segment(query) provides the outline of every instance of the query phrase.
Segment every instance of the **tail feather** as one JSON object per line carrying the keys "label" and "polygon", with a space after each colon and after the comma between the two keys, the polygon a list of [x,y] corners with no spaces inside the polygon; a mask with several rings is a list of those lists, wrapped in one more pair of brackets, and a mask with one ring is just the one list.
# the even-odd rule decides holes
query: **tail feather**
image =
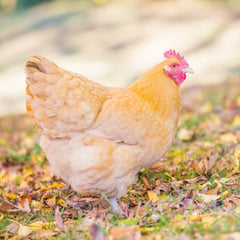
{"label": "tail feather", "polygon": [[107,94],[107,88],[101,85],[91,81],[80,75],[72,73],[63,69],[58,67],[56,64],[45,58],[40,56],[33,56],[26,63],[25,72],[26,70],[26,92],[28,96],[26,103],[27,111],[41,132],[52,137],[62,138],[68,136],[69,133],[80,131],[90,128],[93,124],[101,109],[102,105],[106,98]]}
{"label": "tail feather", "polygon": [[57,74],[59,73],[59,69],[57,65],[46,58],[37,55],[33,55],[30,60],[26,62],[25,68],[27,76],[28,76],[37,72],[41,72],[47,74]]}
{"label": "tail feather", "polygon": [[[48,92],[49,86],[49,82],[55,82],[61,77],[60,70],[57,65],[46,58],[36,55],[31,57],[29,61],[26,62],[25,68],[26,76],[27,74],[26,81],[27,85],[26,88],[26,92],[28,96],[26,103],[26,108],[28,113],[33,119],[36,125],[41,128],[38,123],[36,116],[41,116],[41,119],[45,117],[46,114],[41,111],[41,106],[44,105],[44,100],[47,95],[49,95],[49,90]],[[32,106],[34,99],[37,99],[37,103],[39,104],[39,107],[33,111]]]}

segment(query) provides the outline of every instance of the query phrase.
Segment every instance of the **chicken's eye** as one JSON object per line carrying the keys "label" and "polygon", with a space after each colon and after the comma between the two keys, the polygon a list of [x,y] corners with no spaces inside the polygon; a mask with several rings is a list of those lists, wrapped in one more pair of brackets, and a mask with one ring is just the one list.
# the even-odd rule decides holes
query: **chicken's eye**
{"label": "chicken's eye", "polygon": [[176,66],[177,65],[173,64],[172,67],[175,68]]}

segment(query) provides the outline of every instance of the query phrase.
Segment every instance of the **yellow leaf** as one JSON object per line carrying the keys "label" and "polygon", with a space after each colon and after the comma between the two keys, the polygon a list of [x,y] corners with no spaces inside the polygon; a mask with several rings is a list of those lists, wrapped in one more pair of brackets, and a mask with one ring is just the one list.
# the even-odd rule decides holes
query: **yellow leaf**
{"label": "yellow leaf", "polygon": [[48,206],[47,208],[43,208],[41,209],[41,213],[46,213],[51,211],[51,210]]}
{"label": "yellow leaf", "polygon": [[153,202],[151,203],[154,203],[160,199],[157,194],[151,191],[147,191],[148,197],[149,200]]}
{"label": "yellow leaf", "polygon": [[66,184],[59,182],[54,182],[51,186],[50,188],[60,188],[65,186]]}
{"label": "yellow leaf", "polygon": [[201,220],[202,218],[202,216],[196,213],[192,213],[194,214],[189,215],[188,219],[194,221]]}
{"label": "yellow leaf", "polygon": [[238,158],[240,158],[240,145],[237,145],[237,146],[234,151],[234,156]]}
{"label": "yellow leaf", "polygon": [[219,199],[224,197],[230,194],[228,193],[230,192],[226,191],[224,192],[220,195]]}
{"label": "yellow leaf", "polygon": [[158,198],[161,199],[166,199],[170,197],[167,195],[162,195]]}
{"label": "yellow leaf", "polygon": [[234,157],[234,166],[233,173],[237,173],[239,170],[239,165],[240,167],[239,163],[239,159],[236,157]]}
{"label": "yellow leaf", "polygon": [[39,208],[41,205],[41,203],[35,200],[32,200],[31,205],[32,208]]}
{"label": "yellow leaf", "polygon": [[18,195],[14,194],[11,194],[5,193],[6,196],[11,199],[15,199],[19,196]]}
{"label": "yellow leaf", "polygon": [[59,205],[63,206],[67,206],[66,202],[62,199],[58,199],[57,202]]}
{"label": "yellow leaf", "polygon": [[233,120],[232,125],[238,127],[240,126],[240,116],[238,115],[236,116],[235,116]]}
{"label": "yellow leaf", "polygon": [[240,106],[240,95],[236,100],[237,105]]}
{"label": "yellow leaf", "polygon": [[168,172],[163,173],[174,181],[175,179],[175,178],[171,176]]}
{"label": "yellow leaf", "polygon": [[4,214],[0,214],[0,219],[1,221],[4,217]]}
{"label": "yellow leaf", "polygon": [[40,191],[46,191],[50,190],[50,187],[48,187],[44,186],[40,188]]}
{"label": "yellow leaf", "polygon": [[148,233],[154,230],[156,228],[150,227],[144,228],[136,227],[136,230],[141,232],[144,233]]}
{"label": "yellow leaf", "polygon": [[20,226],[19,230],[18,231],[18,236],[23,237],[25,237],[32,233],[32,232],[38,230],[43,228],[41,227],[45,224],[41,221],[36,221],[38,222],[35,222],[26,226],[24,225],[19,224]]}
{"label": "yellow leaf", "polygon": [[193,132],[192,130],[188,130],[184,128],[182,128],[178,133],[178,137],[180,140],[187,141],[191,140],[193,136]]}
{"label": "yellow leaf", "polygon": [[2,146],[6,145],[7,141],[5,139],[1,138],[0,139],[0,146]]}
{"label": "yellow leaf", "polygon": [[177,214],[175,218],[177,222],[178,221],[180,220],[183,219],[184,216],[181,214]]}
{"label": "yellow leaf", "polygon": [[237,143],[237,139],[236,135],[232,134],[234,133],[229,132],[227,133],[223,133],[225,134],[220,135],[220,141],[224,143],[235,143],[233,144]]}
{"label": "yellow leaf", "polygon": [[216,217],[207,215],[206,216],[202,216],[202,222],[204,223],[204,227],[207,228],[211,226],[216,220]]}
{"label": "yellow leaf", "polygon": [[182,162],[182,157],[181,156],[177,156],[173,158],[173,163],[178,164]]}
{"label": "yellow leaf", "polygon": [[211,203],[209,202],[214,201],[222,198],[228,195],[229,193],[230,192],[226,191],[224,192],[220,195],[212,195],[202,194],[198,193],[198,194],[202,199],[205,203]]}
{"label": "yellow leaf", "polygon": [[45,224],[43,221],[37,221],[35,222],[32,223],[28,225],[33,228],[38,229],[42,228]]}
{"label": "yellow leaf", "polygon": [[28,182],[26,181],[21,181],[20,186],[18,186],[22,189],[29,187],[28,186]]}
{"label": "yellow leaf", "polygon": [[23,237],[25,237],[30,234],[35,230],[30,227],[22,225],[20,225],[20,227],[18,231],[18,236]]}

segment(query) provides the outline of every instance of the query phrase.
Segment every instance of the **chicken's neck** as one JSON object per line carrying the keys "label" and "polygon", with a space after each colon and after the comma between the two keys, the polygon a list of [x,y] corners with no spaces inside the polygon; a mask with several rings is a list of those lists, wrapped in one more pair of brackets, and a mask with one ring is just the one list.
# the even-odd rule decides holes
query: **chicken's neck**
{"label": "chicken's neck", "polygon": [[169,108],[170,106],[175,108],[180,109],[180,94],[178,85],[174,81],[167,77],[164,72],[162,64],[159,64],[145,73],[136,81],[131,85],[128,88],[140,97],[145,101],[147,101],[154,110],[159,110],[163,111],[163,105]]}

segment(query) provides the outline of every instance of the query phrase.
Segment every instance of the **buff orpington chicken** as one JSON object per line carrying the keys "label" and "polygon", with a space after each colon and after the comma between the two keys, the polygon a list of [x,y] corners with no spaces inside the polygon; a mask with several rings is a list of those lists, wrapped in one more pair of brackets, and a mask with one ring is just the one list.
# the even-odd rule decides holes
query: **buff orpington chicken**
{"label": "buff orpington chicken", "polygon": [[172,143],[176,130],[181,108],[181,100],[179,86],[186,78],[186,73],[192,73],[192,70],[184,58],[174,50],[170,50],[164,53],[165,60],[146,72],[132,84],[124,88],[117,88],[107,87],[89,80],[83,76],[63,69],[47,59],[36,55],[26,62],[26,92],[28,96],[26,104],[28,113],[32,118],[40,133],[40,144],[57,176],[71,185],[74,190],[85,196],[100,196],[104,194],[108,197],[114,210],[118,211],[118,205],[116,200],[126,193],[127,188],[135,181],[137,173],[142,169],[151,165],[162,158]]}

